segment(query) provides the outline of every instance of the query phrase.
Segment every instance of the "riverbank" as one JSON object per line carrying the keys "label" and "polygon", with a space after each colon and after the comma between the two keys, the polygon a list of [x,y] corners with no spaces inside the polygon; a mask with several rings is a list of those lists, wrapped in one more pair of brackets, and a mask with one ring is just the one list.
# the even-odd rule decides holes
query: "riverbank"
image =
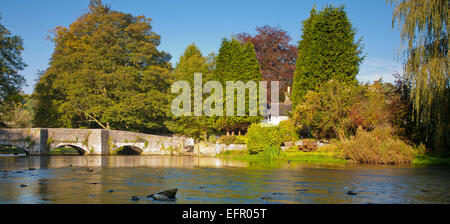
{"label": "riverbank", "polygon": [[[272,159],[267,156],[263,154],[250,155],[247,151],[227,151],[216,156],[216,157],[225,159],[245,161],[252,162],[266,162],[271,160],[273,161],[302,163],[323,164],[348,164],[352,161],[344,159],[340,153],[336,152],[282,152],[276,159]],[[435,157],[429,156],[417,156],[413,161],[411,165],[414,166],[450,166],[450,158]]]}
{"label": "riverbank", "polygon": [[[338,152],[326,152],[322,151],[310,152],[304,152],[300,151],[296,152],[283,152],[275,158],[271,158],[267,155],[263,154],[250,155],[247,150],[230,150],[213,156],[207,155],[199,157],[213,157],[231,160],[254,162],[260,162],[264,163],[270,161],[274,161],[290,163],[299,163],[322,164],[348,164],[352,162],[346,159]],[[450,166],[450,158],[435,157],[422,155],[416,157],[411,164],[413,166]],[[76,150],[69,148],[56,148],[50,154],[50,156],[65,155],[79,155]],[[21,154],[25,151],[17,149],[13,149],[11,150],[3,150],[0,155]]]}
{"label": "riverbank", "polygon": [[412,165],[415,166],[450,166],[450,158],[435,157],[427,156],[417,156],[413,161]]}
{"label": "riverbank", "polygon": [[216,156],[216,157],[225,159],[229,159],[245,161],[252,162],[264,162],[276,160],[278,161],[285,162],[311,163],[322,164],[344,164],[348,163],[348,161],[340,157],[339,153],[329,152],[282,152],[277,158],[273,159],[264,154],[258,154],[252,155],[247,152],[249,151],[227,151]]}

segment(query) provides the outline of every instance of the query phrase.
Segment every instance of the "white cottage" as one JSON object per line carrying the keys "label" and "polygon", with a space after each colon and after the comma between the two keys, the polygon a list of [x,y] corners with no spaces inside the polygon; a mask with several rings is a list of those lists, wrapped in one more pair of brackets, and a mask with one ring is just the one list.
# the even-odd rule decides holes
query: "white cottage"
{"label": "white cottage", "polygon": [[[290,97],[290,87],[288,87],[288,90],[285,95],[285,102],[281,103],[270,103],[266,111],[266,116],[264,120],[263,119],[261,123],[276,125],[279,125],[280,122],[289,119],[289,114],[292,110],[292,104],[289,97]],[[277,114],[276,111],[278,110],[278,116],[273,114]]]}

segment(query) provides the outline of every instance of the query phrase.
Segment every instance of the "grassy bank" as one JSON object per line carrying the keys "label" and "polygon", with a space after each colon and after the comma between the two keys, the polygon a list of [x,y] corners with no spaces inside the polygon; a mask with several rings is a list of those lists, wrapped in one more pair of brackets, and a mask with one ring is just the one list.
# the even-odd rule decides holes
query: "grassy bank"
{"label": "grassy bank", "polygon": [[[246,151],[228,151],[216,156],[220,158],[236,160],[252,162],[266,162],[271,161],[288,162],[303,163],[326,164],[346,164],[350,161],[343,159],[340,153],[334,152],[283,152],[275,159],[269,159],[266,155],[262,154],[251,155]],[[426,156],[417,156],[413,161],[411,165],[416,166],[450,166],[450,158],[446,158]]]}
{"label": "grassy bank", "polygon": [[338,156],[340,155],[336,153],[326,152],[282,152],[277,158],[273,159],[270,158],[264,154],[260,153],[261,154],[249,154],[248,151],[227,151],[227,152],[217,155],[217,157],[228,159],[238,160],[252,162],[262,162],[273,161],[290,162],[305,163],[328,164],[345,164],[348,162]]}
{"label": "grassy bank", "polygon": [[433,157],[429,156],[418,156],[413,160],[412,165],[417,166],[450,166],[450,158]]}

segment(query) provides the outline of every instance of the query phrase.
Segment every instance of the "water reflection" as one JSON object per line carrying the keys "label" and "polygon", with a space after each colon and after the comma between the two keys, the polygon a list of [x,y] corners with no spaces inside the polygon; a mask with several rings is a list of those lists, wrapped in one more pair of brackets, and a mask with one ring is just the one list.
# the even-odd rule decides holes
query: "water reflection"
{"label": "water reflection", "polygon": [[[214,158],[155,156],[55,156],[53,157],[0,157],[0,203],[158,203],[145,198],[146,195],[165,189],[177,187],[179,191],[176,203],[450,203],[450,193],[448,189],[450,181],[449,169],[376,166],[359,166],[355,167],[342,165],[338,166],[281,164],[272,164],[268,166],[238,161],[231,161]],[[137,195],[144,198],[137,202],[130,201],[131,195]],[[345,194],[350,190],[356,192],[353,196]]]}

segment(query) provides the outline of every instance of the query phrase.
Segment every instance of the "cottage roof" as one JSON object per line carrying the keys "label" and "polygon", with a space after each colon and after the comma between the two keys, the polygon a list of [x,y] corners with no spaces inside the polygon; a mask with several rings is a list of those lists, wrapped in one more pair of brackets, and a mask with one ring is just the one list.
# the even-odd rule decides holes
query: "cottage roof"
{"label": "cottage roof", "polygon": [[289,114],[292,110],[292,104],[288,103],[271,103],[270,105],[269,112],[271,112],[271,114],[275,114],[275,111],[274,111],[278,104],[279,111],[278,111],[279,116],[289,116]]}

